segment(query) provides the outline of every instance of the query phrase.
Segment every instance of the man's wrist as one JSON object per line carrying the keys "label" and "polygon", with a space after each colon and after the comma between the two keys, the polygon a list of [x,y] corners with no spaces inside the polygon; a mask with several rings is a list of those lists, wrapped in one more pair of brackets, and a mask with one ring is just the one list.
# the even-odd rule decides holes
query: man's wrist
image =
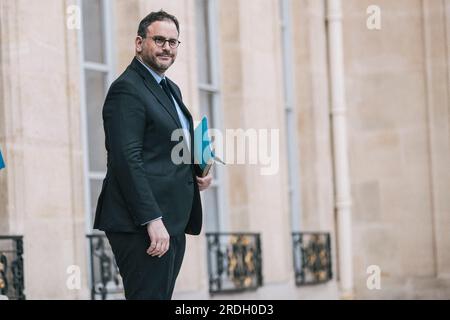
{"label": "man's wrist", "polygon": [[149,224],[154,221],[156,221],[162,219],[162,215],[161,217],[156,218],[149,221],[141,225],[144,226],[145,226]]}

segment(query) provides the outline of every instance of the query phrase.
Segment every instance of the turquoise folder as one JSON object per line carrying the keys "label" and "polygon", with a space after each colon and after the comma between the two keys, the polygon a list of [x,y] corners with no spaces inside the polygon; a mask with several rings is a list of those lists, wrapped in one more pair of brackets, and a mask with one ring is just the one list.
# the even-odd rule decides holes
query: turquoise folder
{"label": "turquoise folder", "polygon": [[194,161],[196,165],[197,163],[202,171],[202,176],[206,176],[208,173],[213,163],[217,161],[224,164],[223,161],[216,157],[214,153],[211,149],[211,142],[210,138],[208,134],[208,124],[206,116],[204,116],[194,131]]}

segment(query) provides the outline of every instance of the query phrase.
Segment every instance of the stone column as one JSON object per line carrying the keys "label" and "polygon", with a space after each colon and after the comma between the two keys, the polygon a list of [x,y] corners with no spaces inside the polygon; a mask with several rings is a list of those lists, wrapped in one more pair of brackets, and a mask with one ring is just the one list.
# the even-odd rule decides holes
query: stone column
{"label": "stone column", "polygon": [[[0,143],[6,156],[7,169],[1,173],[0,226],[2,233],[24,234],[25,289],[28,299],[58,299],[87,297],[86,256],[86,242],[84,234],[83,185],[82,153],[80,139],[79,63],[77,37],[78,30],[67,29],[66,20],[66,8],[75,1],[44,0],[40,1],[20,1],[7,0],[0,2],[0,36],[1,40],[0,55],[0,97]],[[80,266],[82,281],[82,290],[69,290],[66,284],[68,275],[66,271],[69,265]]]}
{"label": "stone column", "polygon": [[[292,258],[292,243],[289,211],[285,125],[283,97],[282,59],[281,46],[281,27],[279,21],[279,2],[272,0],[241,1],[234,0],[220,2],[221,22],[221,36],[220,40],[222,64],[223,108],[225,127],[231,129],[255,130],[258,142],[265,143],[270,142],[270,130],[277,130],[279,135],[279,150],[272,150],[272,156],[278,157],[278,170],[272,175],[262,175],[262,169],[268,165],[262,165],[256,153],[258,164],[249,164],[250,152],[246,153],[246,164],[231,165],[227,167],[228,181],[230,231],[248,231],[261,233],[264,281],[267,288],[276,283],[286,283],[293,277]],[[268,137],[259,136],[260,130],[268,130]],[[247,150],[252,150],[253,144],[247,140]],[[260,151],[261,143],[255,150]]]}

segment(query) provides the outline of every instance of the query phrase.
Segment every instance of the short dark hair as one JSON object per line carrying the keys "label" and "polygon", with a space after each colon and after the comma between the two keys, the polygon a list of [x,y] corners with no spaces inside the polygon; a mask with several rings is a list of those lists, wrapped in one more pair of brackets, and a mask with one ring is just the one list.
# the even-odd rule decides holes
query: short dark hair
{"label": "short dark hair", "polygon": [[179,25],[178,21],[176,17],[170,14],[169,14],[161,9],[160,11],[156,12],[152,12],[142,19],[140,23],[138,28],[137,35],[143,37],[141,38],[146,38],[147,30],[148,26],[149,26],[154,22],[159,21],[163,21],[167,20],[172,21],[175,25],[179,35]]}

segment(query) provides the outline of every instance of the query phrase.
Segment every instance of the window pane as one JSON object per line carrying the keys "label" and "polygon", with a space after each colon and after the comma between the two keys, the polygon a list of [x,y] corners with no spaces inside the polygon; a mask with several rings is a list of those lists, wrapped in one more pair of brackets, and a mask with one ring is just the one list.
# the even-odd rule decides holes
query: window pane
{"label": "window pane", "polygon": [[211,84],[211,71],[210,50],[209,37],[208,14],[208,0],[196,0],[196,10],[197,32],[197,39],[198,61],[198,71],[199,79],[200,83],[205,84]]}
{"label": "window pane", "polygon": [[[103,180],[94,179],[90,179],[90,200],[91,206],[90,211],[91,209],[91,214],[92,220],[95,216],[95,212],[99,195],[100,195]],[[93,221],[91,221],[91,226],[93,226]]]}
{"label": "window pane", "polygon": [[200,91],[200,114],[201,118],[204,116],[206,116],[208,120],[208,124],[209,128],[214,128],[215,126],[215,122],[213,110],[213,94],[209,92],[201,90]]}
{"label": "window pane", "polygon": [[106,152],[104,144],[105,142],[102,119],[102,108],[105,96],[106,74],[102,72],[86,70],[86,99],[88,134],[89,156],[89,171],[98,171],[102,172],[106,171]]}
{"label": "window pane", "polygon": [[204,193],[204,206],[205,224],[206,232],[215,232],[219,231],[219,217],[218,198],[217,187],[209,187]]}
{"label": "window pane", "polygon": [[93,62],[104,63],[104,38],[102,6],[102,0],[83,0],[82,3],[83,30],[84,50],[84,55],[85,61]]}

